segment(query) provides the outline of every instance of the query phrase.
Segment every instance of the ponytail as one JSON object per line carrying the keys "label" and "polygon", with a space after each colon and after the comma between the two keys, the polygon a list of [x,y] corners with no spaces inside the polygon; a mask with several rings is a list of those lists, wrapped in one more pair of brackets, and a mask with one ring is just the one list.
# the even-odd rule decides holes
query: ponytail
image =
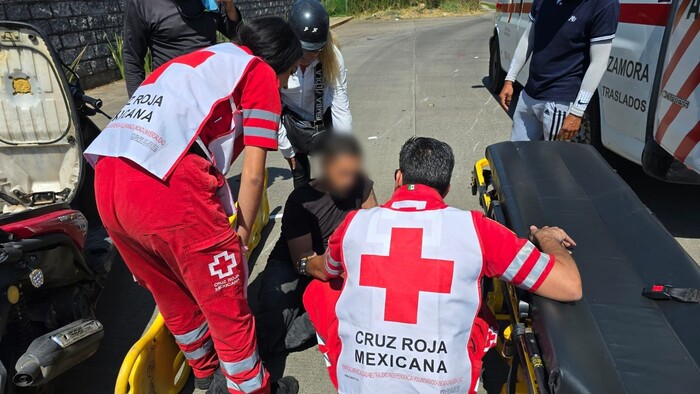
{"label": "ponytail", "polygon": [[239,26],[235,43],[246,47],[251,51],[253,55],[259,57],[272,67],[277,74],[280,74],[292,67],[303,55],[300,41],[287,22],[278,17],[261,17],[243,23]]}

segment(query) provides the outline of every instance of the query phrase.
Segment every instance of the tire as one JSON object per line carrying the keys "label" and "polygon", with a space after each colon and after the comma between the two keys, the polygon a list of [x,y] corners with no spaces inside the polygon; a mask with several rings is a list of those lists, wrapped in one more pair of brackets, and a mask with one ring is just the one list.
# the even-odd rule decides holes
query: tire
{"label": "tire", "polygon": [[494,34],[489,43],[490,50],[489,67],[489,90],[494,94],[498,95],[503,87],[506,74],[503,70],[500,58],[500,48],[498,40],[498,36]]}
{"label": "tire", "polygon": [[602,143],[600,121],[600,113],[599,100],[596,94],[592,98],[582,119],[581,126],[581,132],[577,138],[577,142],[584,143],[594,146],[600,153],[606,153]]}

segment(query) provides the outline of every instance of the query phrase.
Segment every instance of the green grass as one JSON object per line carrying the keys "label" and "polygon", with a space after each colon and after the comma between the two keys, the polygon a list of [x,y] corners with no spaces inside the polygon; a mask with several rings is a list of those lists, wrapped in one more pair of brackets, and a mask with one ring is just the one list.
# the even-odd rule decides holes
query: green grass
{"label": "green grass", "polygon": [[480,5],[478,0],[442,0],[439,8],[444,11],[452,13],[473,12],[479,9]]}
{"label": "green grass", "polygon": [[[479,0],[346,0],[320,0],[332,16],[342,15],[348,15],[368,13],[389,10],[398,10],[423,4],[430,9],[440,9],[446,12],[454,13],[467,12],[471,12],[479,10]],[[344,7],[347,3],[347,9]]]}
{"label": "green grass", "polygon": [[352,0],[321,0],[321,2],[331,16],[343,16],[348,14],[348,11],[346,7]]}
{"label": "green grass", "polygon": [[[121,36],[116,33],[112,39],[107,38],[107,44],[113,59],[115,62],[123,80],[125,75],[124,70],[123,47],[123,40]],[[144,60],[144,68],[146,75],[150,74],[152,71],[152,55],[149,49]]]}
{"label": "green grass", "polygon": [[407,7],[418,4],[418,1],[412,0],[348,0],[348,14],[358,14],[379,11],[390,9],[398,9]]}
{"label": "green grass", "polygon": [[73,73],[69,73],[68,76],[68,83],[72,82],[75,77],[75,73],[77,73],[79,67],[83,57],[85,53],[89,46],[90,45],[86,45],[71,63],[68,67],[73,71]]}

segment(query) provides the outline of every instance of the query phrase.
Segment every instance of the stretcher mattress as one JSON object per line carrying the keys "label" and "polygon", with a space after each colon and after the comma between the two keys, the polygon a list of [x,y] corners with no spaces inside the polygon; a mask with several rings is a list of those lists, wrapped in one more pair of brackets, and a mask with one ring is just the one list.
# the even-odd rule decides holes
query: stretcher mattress
{"label": "stretcher mattress", "polygon": [[[520,143],[504,142],[488,147],[486,153],[492,172],[494,186],[504,209],[509,227],[520,236],[526,236],[530,225],[556,225],[566,230],[578,244],[573,253],[581,273],[583,284],[583,300],[567,304],[532,296],[532,319],[547,371],[551,391],[555,393],[635,393],[700,393],[700,305],[670,301],[653,301],[642,296],[642,288],[657,284],[668,284],[678,287],[700,288],[700,268],[641,202],[635,194],[591,146],[559,142],[540,142]],[[678,206],[678,215],[683,215],[683,206]]]}

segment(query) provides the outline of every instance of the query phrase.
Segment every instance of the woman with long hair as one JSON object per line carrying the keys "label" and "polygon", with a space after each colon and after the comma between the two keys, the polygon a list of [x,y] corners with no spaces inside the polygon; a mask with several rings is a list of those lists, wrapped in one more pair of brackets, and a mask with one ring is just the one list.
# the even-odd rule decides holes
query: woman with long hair
{"label": "woman with long hair", "polygon": [[287,88],[282,90],[283,117],[278,134],[280,149],[290,164],[293,174],[295,188],[305,185],[310,179],[310,165],[308,155],[318,143],[319,139],[328,132],[351,132],[352,118],[349,105],[345,64],[336,39],[330,28],[330,18],[322,4],[315,0],[297,0],[290,11],[289,23],[301,41],[303,54],[299,67],[290,77]]}
{"label": "woman with long hair", "polygon": [[[272,385],[258,354],[254,320],[247,303],[247,244],[261,201],[267,150],[277,150],[277,132],[281,109],[279,91],[296,68],[302,53],[300,43],[288,24],[280,18],[268,17],[247,22],[239,28],[236,42],[212,46],[175,58],[157,69],[147,77],[126,105],[86,151],[86,157],[95,167],[95,187],[98,210],[108,232],[136,281],[150,290],[168,328],[194,371],[196,387],[212,393],[254,393],[258,394],[277,393],[298,393],[298,383],[292,378],[284,378]],[[225,175],[241,152],[243,157],[240,186],[236,208]],[[236,229],[228,221],[235,212],[237,216]]]}

